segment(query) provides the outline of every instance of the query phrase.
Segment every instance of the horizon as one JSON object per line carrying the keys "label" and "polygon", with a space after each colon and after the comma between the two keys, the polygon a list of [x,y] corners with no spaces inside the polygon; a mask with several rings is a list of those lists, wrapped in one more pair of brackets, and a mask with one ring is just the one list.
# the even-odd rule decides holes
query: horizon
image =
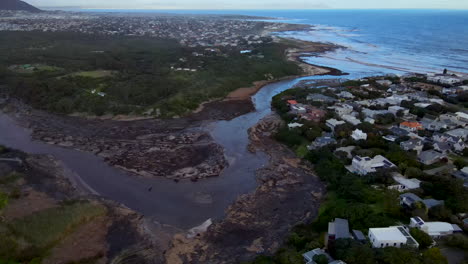
{"label": "horizon", "polygon": [[87,10],[91,9],[142,10],[382,10],[389,10],[393,9],[398,10],[408,9],[437,10],[468,10],[468,1],[460,0],[447,0],[443,1],[435,0],[414,0],[410,1],[396,0],[390,3],[377,3],[371,0],[354,0],[350,1],[344,0],[331,0],[327,2],[323,2],[320,0],[311,1],[297,0],[291,0],[287,2],[280,0],[261,0],[253,3],[246,0],[240,0],[236,2],[209,0],[200,0],[195,3],[191,0],[182,0],[174,1],[162,0],[158,1],[152,0],[135,0],[131,3],[124,0],[116,0],[112,1],[102,0],[91,1],[85,0],[70,0],[65,2],[62,0],[22,0],[28,3],[41,8],[72,9],[82,9]]}

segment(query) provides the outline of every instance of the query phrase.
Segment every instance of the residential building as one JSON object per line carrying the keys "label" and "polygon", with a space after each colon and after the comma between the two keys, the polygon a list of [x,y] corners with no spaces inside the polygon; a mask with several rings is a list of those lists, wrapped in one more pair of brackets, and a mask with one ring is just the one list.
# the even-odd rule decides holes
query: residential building
{"label": "residential building", "polygon": [[464,184],[464,186],[468,188],[468,167],[464,167],[463,169],[453,172],[452,175],[454,177],[463,180]]}
{"label": "residential building", "polygon": [[288,126],[289,129],[298,128],[302,127],[303,125],[303,124],[295,122],[293,123],[289,123]]}
{"label": "residential building", "polygon": [[411,122],[405,121],[400,124],[400,128],[401,128],[409,132],[415,132],[419,130],[423,130],[423,127],[421,123],[417,122]]}
{"label": "residential building", "polygon": [[411,139],[407,141],[405,141],[400,143],[400,146],[403,150],[408,151],[417,151],[415,152],[419,155],[422,152],[424,145],[422,140],[418,139]]}
{"label": "residential building", "polygon": [[367,134],[362,131],[363,130],[358,129],[354,130],[351,136],[355,141],[363,140],[367,140]]}
{"label": "residential building", "polygon": [[390,189],[398,190],[398,191],[402,192],[410,190],[419,189],[420,187],[421,181],[416,179],[409,179],[405,177],[398,173],[394,173],[392,177],[394,179],[393,180],[398,184],[387,187]]}
{"label": "residential building", "polygon": [[337,102],[338,100],[332,97],[328,96],[318,93],[311,93],[313,94],[309,94],[306,99],[309,101],[321,102],[326,103],[330,103]]}
{"label": "residential building", "polygon": [[468,136],[468,129],[463,128],[459,128],[457,129],[451,130],[444,133],[446,134],[453,137],[460,138],[464,140],[466,140]]}
{"label": "residential building", "polygon": [[434,150],[441,153],[446,154],[450,153],[451,149],[452,149],[452,145],[450,143],[446,142],[437,142],[432,146],[434,146]]}
{"label": "residential building", "polygon": [[346,104],[340,104],[342,105],[337,105],[333,107],[333,108],[338,115],[339,116],[348,115],[352,113],[353,111],[353,106]]}
{"label": "residential building", "polygon": [[361,231],[357,230],[352,230],[352,233],[354,240],[358,241],[362,243],[368,242],[367,241],[367,240],[365,236]]}
{"label": "residential building", "polygon": [[397,116],[397,115],[400,111],[405,115],[409,114],[409,109],[403,107],[397,106],[390,106],[388,109],[389,112],[396,116]]}
{"label": "residential building", "polygon": [[340,121],[335,119],[328,119],[330,120],[326,120],[326,125],[331,129],[333,130],[331,131],[334,131],[336,127],[340,125],[345,124],[345,122],[344,121]]}
{"label": "residential building", "polygon": [[329,134],[325,134],[325,135],[321,137],[317,137],[312,144],[308,146],[309,151],[310,150],[315,149],[319,149],[328,145],[332,144],[336,144],[338,142]]}
{"label": "residential building", "polygon": [[290,107],[290,112],[294,114],[305,114],[307,111],[306,107],[304,106],[306,105],[300,104],[291,104]]}
{"label": "residential building", "polygon": [[341,118],[345,121],[355,126],[356,126],[362,123],[361,122],[361,121],[354,116],[350,115],[342,115]]}
{"label": "residential building", "polygon": [[307,112],[307,113],[301,115],[300,117],[303,119],[316,122],[320,122],[327,114],[327,112],[321,109],[315,108],[309,108]]}
{"label": "residential building", "polygon": [[353,173],[355,173],[361,175],[366,175],[366,174],[375,172],[380,169],[384,169],[396,167],[394,164],[384,157],[380,155],[378,155],[373,158],[367,157],[365,157],[355,156],[352,161],[352,165],[347,167],[347,169]]}
{"label": "residential building", "polygon": [[465,122],[463,123],[468,123],[468,114],[463,112],[459,112],[455,113],[456,116],[458,121]]}
{"label": "residential building", "polygon": [[426,233],[433,238],[439,238],[444,236],[451,235],[453,234],[455,230],[460,229],[457,225],[455,225],[445,222],[426,222],[419,217],[413,217],[410,219],[410,223],[409,225],[410,227],[419,229]]}
{"label": "residential building", "polygon": [[331,256],[321,249],[319,248],[317,248],[315,249],[305,253],[302,255],[304,259],[305,264],[318,264],[314,261],[314,257],[316,256],[323,255],[327,258],[328,262],[328,264],[346,264],[346,263],[340,260],[334,260]]}
{"label": "residential building", "polygon": [[343,91],[337,95],[339,96],[339,97],[347,99],[353,99],[354,97],[354,95],[349,92],[345,91]]}
{"label": "residential building", "polygon": [[352,238],[352,237],[349,231],[349,227],[348,220],[339,218],[336,218],[333,222],[329,222],[328,225],[328,232],[326,238],[325,243],[328,249],[333,251],[335,244],[335,240],[340,239]]}
{"label": "residential building", "polygon": [[427,209],[444,204],[444,201],[432,199],[422,199],[418,196],[412,193],[404,193],[399,196],[400,204],[402,206],[407,208],[411,208],[415,204],[413,203],[419,202],[423,203],[426,207]]}
{"label": "residential building", "polygon": [[418,157],[418,161],[426,165],[431,165],[440,161],[446,158],[446,155],[442,153],[434,151],[435,150],[427,150],[429,151],[424,151],[419,154]]}
{"label": "residential building", "polygon": [[377,80],[376,83],[378,83],[380,85],[384,86],[388,86],[392,85],[392,81],[388,80]]}
{"label": "residential building", "polygon": [[378,248],[391,247],[395,247],[399,248],[405,245],[416,248],[420,246],[416,241],[403,226],[392,226],[394,227],[376,228],[369,228],[369,238],[373,248]]}

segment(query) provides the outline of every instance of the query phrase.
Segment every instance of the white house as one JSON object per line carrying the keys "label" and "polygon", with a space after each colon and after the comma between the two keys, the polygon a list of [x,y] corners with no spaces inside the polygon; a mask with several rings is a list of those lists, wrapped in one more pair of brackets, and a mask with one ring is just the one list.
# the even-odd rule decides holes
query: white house
{"label": "white house", "polygon": [[344,105],[336,106],[334,108],[335,111],[340,117],[344,115],[349,115],[352,111],[353,113],[353,108],[352,106],[347,104],[342,104]]}
{"label": "white house", "polygon": [[340,121],[335,119],[328,119],[330,120],[326,120],[326,125],[331,129],[334,131],[337,125],[338,126],[346,123],[344,121]]}
{"label": "white house", "polygon": [[302,127],[303,125],[303,124],[295,122],[293,123],[289,123],[288,125],[289,129],[298,128]]}
{"label": "white house", "polygon": [[428,234],[430,236],[434,238],[440,238],[440,237],[453,234],[455,230],[459,229],[458,225],[453,225],[449,223],[443,222],[426,222],[419,217],[414,217],[410,219],[410,227],[417,228]]}
{"label": "white house", "polygon": [[417,189],[420,188],[421,181],[416,179],[409,179],[404,177],[400,174],[399,173],[395,173],[392,177],[397,184],[395,185],[389,186],[388,189],[392,189],[396,190],[400,192]]}
{"label": "white house", "polygon": [[348,115],[342,115],[341,118],[345,121],[355,126],[361,124],[361,121],[354,116],[350,115],[346,114]]}
{"label": "white house", "polygon": [[366,174],[375,172],[379,169],[384,169],[389,168],[396,167],[394,164],[384,157],[380,155],[378,155],[373,158],[356,156],[353,158],[351,166],[347,166],[347,168],[350,172],[355,173],[361,175],[366,175]]}
{"label": "white house", "polygon": [[419,245],[416,241],[403,226],[393,226],[395,227],[375,228],[369,228],[369,238],[371,243],[374,248],[395,247],[399,248],[406,245],[417,248]]}
{"label": "white house", "polygon": [[363,130],[357,129],[355,130],[354,130],[351,136],[355,141],[363,140],[367,140],[367,134],[362,131]]}
{"label": "white house", "polygon": [[456,114],[457,120],[465,123],[468,123],[468,114],[467,114],[463,112],[457,112]]}

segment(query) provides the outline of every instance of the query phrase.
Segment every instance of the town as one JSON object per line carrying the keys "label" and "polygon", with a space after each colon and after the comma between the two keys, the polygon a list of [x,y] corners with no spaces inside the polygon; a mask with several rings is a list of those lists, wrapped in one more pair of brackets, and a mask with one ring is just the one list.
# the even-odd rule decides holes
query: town
{"label": "town", "polygon": [[227,16],[215,15],[211,16],[155,14],[144,15],[140,14],[108,13],[76,13],[59,11],[39,13],[31,13],[23,11],[0,11],[0,31],[31,31],[54,32],[70,32],[119,36],[142,36],[166,39],[176,39],[182,46],[192,47],[227,47],[241,50],[245,53],[249,52],[249,48],[262,44],[273,42],[268,33],[279,31],[310,28],[305,26],[280,23],[247,20],[248,17],[238,16]]}
{"label": "town", "polygon": [[[295,241],[299,240],[320,246],[302,254],[306,264],[326,263],[375,263],[352,258],[367,250],[378,259],[378,250],[400,250],[397,254],[430,248],[421,255],[424,263],[425,254],[433,253],[442,257],[440,248],[457,245],[466,250],[467,237],[462,233],[468,229],[468,194],[465,190],[468,186],[468,115],[465,111],[468,95],[468,75],[445,71],[440,74],[406,74],[402,76],[391,74],[384,76],[342,81],[315,81],[305,80],[298,83],[294,89],[285,91],[273,98],[272,106],[286,123],[276,134],[276,139],[288,145],[300,156],[314,164],[317,175],[328,183],[329,195],[317,220],[308,227],[294,232]],[[299,252],[307,249],[292,242],[292,247]],[[310,232],[317,234],[314,238],[310,238]],[[318,234],[327,231],[325,238]]]}

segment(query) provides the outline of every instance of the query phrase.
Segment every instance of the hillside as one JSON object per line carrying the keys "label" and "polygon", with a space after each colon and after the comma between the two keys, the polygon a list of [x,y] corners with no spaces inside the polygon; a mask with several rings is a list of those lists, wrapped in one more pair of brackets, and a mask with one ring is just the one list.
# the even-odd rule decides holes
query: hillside
{"label": "hillside", "polygon": [[0,2],[0,10],[19,10],[33,12],[40,12],[41,10],[25,2],[18,0],[3,0],[1,1]]}

